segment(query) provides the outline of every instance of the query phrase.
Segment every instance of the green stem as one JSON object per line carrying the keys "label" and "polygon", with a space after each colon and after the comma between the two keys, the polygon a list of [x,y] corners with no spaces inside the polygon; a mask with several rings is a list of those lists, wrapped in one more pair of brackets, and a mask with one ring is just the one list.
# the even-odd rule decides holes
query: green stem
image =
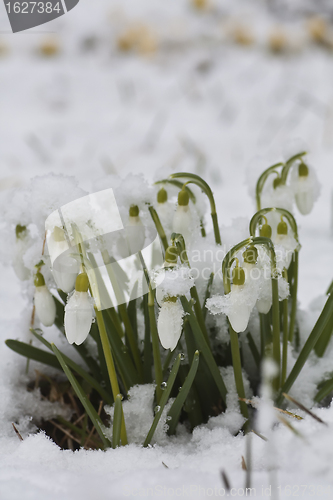
{"label": "green stem", "polygon": [[159,342],[156,321],[154,307],[154,296],[152,291],[150,287],[148,295],[148,307],[149,313],[150,327],[152,342],[154,363],[155,373],[156,391],[156,395],[157,403],[159,403],[163,394],[163,391],[161,386],[163,381],[163,376],[161,360],[159,348]]}
{"label": "green stem", "polygon": [[279,304],[278,285],[278,281],[276,277],[272,274],[272,315],[273,337],[273,358],[276,364],[278,369],[278,373],[273,381],[273,386],[277,392],[280,386],[281,362],[280,343],[280,325]]}
{"label": "green stem", "polygon": [[[233,329],[229,323],[230,340],[232,359],[233,367],[234,371],[234,375],[238,397],[245,400],[245,393],[243,381],[241,362],[239,343],[238,339],[238,335]],[[243,401],[239,401],[240,408],[243,415],[248,420],[248,409],[246,403]]]}
{"label": "green stem", "polygon": [[149,210],[157,231],[164,247],[165,251],[168,247],[168,242],[165,233],[164,229],[160,221],[160,219],[156,211],[153,206],[149,206]]}
{"label": "green stem", "polygon": [[127,337],[128,341],[133,357],[135,365],[139,375],[141,381],[143,381],[143,368],[140,356],[140,352],[138,348],[131,322],[129,318],[127,309],[126,304],[119,304],[118,309],[125,328],[125,333]]}
{"label": "green stem", "polygon": [[266,208],[262,209],[255,213],[251,219],[249,227],[249,231],[252,237],[255,237],[256,231],[257,226],[261,219],[268,213],[273,212],[277,212],[286,218],[293,232],[295,240],[299,243],[298,236],[298,229],[296,221],[294,217],[290,212],[286,210],[281,208],[271,207]]}
{"label": "green stem", "polygon": [[199,176],[195,174],[183,172],[179,173],[171,174],[170,178],[184,178],[189,179],[186,184],[192,183],[200,187],[208,197],[210,204],[212,221],[213,223],[214,233],[216,244],[221,244],[221,237],[219,229],[217,213],[216,212],[216,207],[214,197],[211,189],[209,185]]}
{"label": "green stem", "polygon": [[150,321],[149,317],[148,298],[148,294],[143,295],[143,302],[144,322],[145,326],[144,347],[144,383],[152,383],[152,376],[151,369],[153,360],[152,357],[152,346],[150,336]]}
{"label": "green stem", "polygon": [[287,179],[290,169],[296,161],[301,159],[303,156],[307,154],[306,152],[302,152],[293,156],[287,161],[283,167],[281,174],[281,178],[282,184],[286,184]]}
{"label": "green stem", "polygon": [[[115,401],[117,396],[120,392],[116,372],[110,345],[107,334],[102,313],[102,312],[95,308],[96,317],[101,340],[105,359],[106,361],[109,377],[113,394],[114,399]],[[127,445],[127,436],[124,418],[124,416],[122,420],[121,440],[123,445]]]}
{"label": "green stem", "polygon": [[103,349],[104,355],[106,362],[110,381],[114,399],[120,392],[117,378],[110,344],[108,339],[103,317],[101,311],[99,311],[95,307],[95,312],[99,331]]}
{"label": "green stem", "polygon": [[[283,341],[282,360],[281,381],[281,385],[283,385],[286,379],[287,369],[287,365],[288,343],[288,298],[286,298],[283,302]],[[283,275],[286,280],[287,280],[287,272],[285,268],[283,271]]]}
{"label": "green stem", "polygon": [[294,335],[296,315],[297,309],[297,301],[298,279],[298,255],[299,253],[297,249],[296,249],[293,256],[294,260],[293,265],[293,281],[291,301],[291,311],[290,315],[289,334],[289,339],[290,343],[292,343]]}
{"label": "green stem", "polygon": [[261,208],[261,194],[265,183],[270,174],[274,173],[277,174],[276,168],[277,168],[284,165],[282,162],[275,164],[264,171],[259,178],[257,182],[256,189],[256,196],[257,210],[259,211]]}
{"label": "green stem", "polygon": [[[194,309],[198,322],[208,344],[210,347],[210,343],[207,330],[206,328],[204,315],[202,309],[197,291],[195,284],[190,291],[191,296],[194,302]],[[190,268],[191,268],[189,260],[187,255],[185,243],[184,239],[182,235],[177,233],[172,233],[171,238],[172,242],[175,243],[178,249],[180,258],[182,263],[186,264]]]}

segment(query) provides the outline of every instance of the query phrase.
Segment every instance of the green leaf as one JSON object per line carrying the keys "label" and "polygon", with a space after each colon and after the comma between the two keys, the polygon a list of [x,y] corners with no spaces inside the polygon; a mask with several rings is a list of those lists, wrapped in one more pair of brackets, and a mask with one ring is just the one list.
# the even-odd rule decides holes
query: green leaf
{"label": "green leaf", "polygon": [[[103,400],[109,404],[113,404],[113,400],[110,396],[93,377],[89,374],[79,365],[70,359],[70,358],[59,351],[66,363],[79,375],[85,380],[99,393]],[[52,345],[42,336],[38,334],[35,330],[31,329],[32,334],[42,343],[50,350],[53,351]],[[46,353],[50,356],[54,357],[52,354]]]}
{"label": "green leaf", "polygon": [[323,399],[329,395],[333,390],[333,378],[332,378],[328,380],[327,380],[318,392],[313,400],[319,403]]}
{"label": "green leaf", "polygon": [[[127,313],[131,324],[133,329],[134,335],[137,342],[138,340],[137,317],[137,298],[131,298],[127,307]],[[136,281],[133,288],[131,295],[132,297],[136,297],[137,296],[138,286],[138,281]]]}
{"label": "green leaf", "polygon": [[127,390],[134,385],[138,384],[140,380],[138,373],[133,363],[128,349],[118,335],[110,321],[106,310],[103,314],[104,321],[108,338],[111,345],[111,348],[115,358],[116,365],[119,371],[122,376],[125,387],[126,386]]}
{"label": "green leaf", "polygon": [[304,345],[299,355],[295,364],[281,390],[277,399],[277,407],[281,404],[283,397],[282,393],[288,393],[290,389],[294,383],[307,360],[318,339],[319,339],[325,329],[327,325],[332,323],[333,319],[333,293],[328,298],[324,307],[312,331]]}
{"label": "green leaf", "polygon": [[81,402],[97,431],[102,441],[105,449],[111,446],[109,439],[104,435],[103,428],[103,424],[99,416],[93,406],[89,400],[86,396],[82,388],[66,363],[64,357],[54,344],[52,344],[52,349],[63,369],[75,392],[77,396]]}
{"label": "green leaf", "polygon": [[330,341],[333,333],[333,324],[328,323],[323,331],[323,332],[319,338],[314,348],[315,352],[318,357],[322,357],[323,356]]}
{"label": "green leaf", "polygon": [[225,405],[226,403],[226,397],[227,391],[218,367],[210,349],[208,346],[206,341],[195,316],[186,298],[184,296],[180,298],[184,310],[188,315],[188,319],[190,323],[193,334],[198,347],[205,359],[216,384]]}
{"label": "green leaf", "polygon": [[206,302],[208,298],[209,298],[211,293],[211,289],[214,277],[214,273],[212,272],[208,280],[206,290],[202,308],[203,319],[205,320],[206,318],[207,313]]}
{"label": "green leaf", "polygon": [[150,323],[148,305],[148,294],[143,295],[143,301],[142,303],[144,315],[145,332],[144,343],[144,383],[152,383],[152,367],[153,363],[152,352],[152,347],[150,335]]}
{"label": "green leaf", "polygon": [[173,386],[177,375],[181,360],[181,354],[179,354],[176,359],[167,382],[167,385],[163,392],[162,396],[160,400],[159,405],[157,410],[151,427],[144,442],[143,446],[146,447],[148,446],[153,436],[156,429],[158,423],[161,417],[162,413],[170,395]]}
{"label": "green leaf", "polygon": [[247,333],[247,338],[250,349],[253,357],[256,364],[257,368],[260,368],[260,361],[261,361],[259,352],[252,336],[250,332]]}
{"label": "green leaf", "polygon": [[21,355],[38,362],[43,363],[54,368],[61,370],[61,367],[56,357],[52,354],[48,353],[48,352],[25,343],[15,340],[9,339],[5,341],[7,346],[15,352]]}
{"label": "green leaf", "polygon": [[112,446],[114,449],[120,445],[122,414],[123,410],[122,409],[122,397],[119,393],[116,397],[114,411],[113,432],[112,442]]}
{"label": "green leaf", "polygon": [[191,388],[199,365],[199,351],[196,351],[194,355],[190,370],[177,396],[168,413],[168,416],[172,418],[170,419],[168,434],[174,434],[181,412],[183,406]]}

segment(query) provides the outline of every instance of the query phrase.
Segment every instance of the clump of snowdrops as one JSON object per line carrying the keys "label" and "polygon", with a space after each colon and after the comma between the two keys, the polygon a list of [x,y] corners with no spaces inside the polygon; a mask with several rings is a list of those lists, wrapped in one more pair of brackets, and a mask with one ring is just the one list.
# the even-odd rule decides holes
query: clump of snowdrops
{"label": "clump of snowdrops", "polygon": [[[302,152],[265,170],[258,180],[256,190],[257,211],[250,220],[247,238],[230,248],[224,246],[212,190],[202,178],[192,173],[175,173],[155,183],[154,200],[143,191],[141,198],[127,196],[122,217],[126,231],[117,239],[104,241],[99,237],[85,241],[74,223],[71,232],[61,222],[47,228],[46,241],[53,263],[58,256],[66,255],[61,267],[54,266],[51,275],[45,263],[45,239],[40,259],[33,270],[27,268],[21,257],[34,242],[28,223],[16,225],[15,269],[21,280],[34,280],[34,311],[31,323],[32,341],[7,340],[7,345],[19,354],[64,372],[81,409],[84,427],[60,417],[58,423],[80,443],[89,442],[91,447],[114,448],[128,443],[123,405],[132,387],[143,384],[154,384],[153,421],[142,445],[149,447],[160,419],[164,419],[169,435],[177,434],[177,424],[182,423],[190,429],[227,410],[228,394],[223,375],[225,368],[233,370],[242,421],[239,431],[248,429],[252,411],[248,406],[244,386],[249,384],[253,395],[258,394],[263,360],[270,360],[275,366],[272,388],[275,405],[281,408],[286,404],[285,396],[291,389],[312,351],[319,357],[324,356],[333,328],[333,302],[332,285],[327,292],[327,300],[312,331],[301,349],[297,318],[298,256],[300,249],[296,219],[292,213],[295,204],[300,213],[309,214],[319,192],[316,174],[306,161],[306,154]],[[146,244],[145,226],[148,216],[154,224],[164,262],[147,267],[143,253]],[[83,361],[79,364],[48,340],[48,332],[35,327],[36,320],[46,327],[54,324],[74,347]],[[109,270],[112,261],[113,271],[108,272],[109,284],[118,296],[126,290],[129,298],[113,304],[97,275],[96,252]],[[134,255],[143,270],[143,279],[127,275],[121,265],[124,245],[128,255]],[[204,226],[204,214],[198,208],[198,196],[207,196],[213,226],[211,232]],[[319,387],[313,402],[321,403],[333,390],[333,378],[328,378]],[[111,423],[101,411],[103,406],[113,406]],[[108,296],[107,307],[101,305],[101,293]],[[176,203],[169,196],[178,191]]]}

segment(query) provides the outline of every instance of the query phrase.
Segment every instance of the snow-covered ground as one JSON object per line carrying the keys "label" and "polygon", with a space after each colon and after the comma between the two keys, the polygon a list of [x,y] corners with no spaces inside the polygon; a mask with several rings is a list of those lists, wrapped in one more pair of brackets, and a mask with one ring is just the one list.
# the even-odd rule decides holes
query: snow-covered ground
{"label": "snow-covered ground", "polygon": [[[332,190],[333,116],[332,53],[309,42],[303,18],[283,22],[293,48],[288,53],[275,55],[267,49],[267,39],[277,20],[268,13],[263,2],[212,2],[206,11],[196,11],[187,0],[153,1],[81,0],[78,6],[63,18],[25,33],[9,35],[3,5],[0,5],[0,46],[4,48],[0,60],[0,187],[5,193],[10,187],[25,185],[33,176],[54,173],[75,176],[84,190],[100,190],[111,174],[143,173],[150,178],[162,178],[170,171],[194,171],[210,182],[215,195],[220,223],[229,227],[236,216],[250,218],[254,212],[254,202],[250,195],[254,182],[263,169],[285,157],[292,141],[300,141],[311,154],[311,163],[316,169],[322,188],[320,198],[310,216],[298,216],[301,244],[299,301],[305,311],[314,299],[325,292],[333,277],[333,211]],[[139,497],[144,498],[202,498],[223,496],[220,470],[225,470],[233,488],[244,488],[246,478],[240,460],[245,453],[245,439],[241,436],[234,437],[216,416],[206,428],[197,428],[191,438],[185,435],[148,449],[133,444],[125,448],[106,451],[62,451],[42,434],[28,436],[30,414],[53,412],[46,404],[40,409],[37,399],[25,392],[24,361],[5,347],[3,339],[20,337],[29,323],[30,310],[20,292],[20,283],[7,262],[1,265],[0,296],[1,309],[0,380],[0,498],[5,500],[24,499],[74,499]],[[308,418],[292,423],[303,437],[296,436],[283,425],[276,429],[269,448],[259,437],[252,435],[253,466],[252,483],[258,497],[262,496],[262,488],[281,486],[280,499],[289,496],[285,485],[291,485],[291,495],[306,498],[331,498],[333,486],[333,409],[316,410],[329,427]],[[244,23],[251,27],[255,41],[250,47],[231,43],[228,33],[232,26]],[[117,46],[117,40],[134,31],[139,31],[140,40],[133,51],[123,52]],[[45,58],[39,54],[46,41],[59,47],[57,56]],[[25,441],[19,442],[10,424],[21,418],[19,426]],[[246,496],[245,492],[232,490],[230,496]]]}

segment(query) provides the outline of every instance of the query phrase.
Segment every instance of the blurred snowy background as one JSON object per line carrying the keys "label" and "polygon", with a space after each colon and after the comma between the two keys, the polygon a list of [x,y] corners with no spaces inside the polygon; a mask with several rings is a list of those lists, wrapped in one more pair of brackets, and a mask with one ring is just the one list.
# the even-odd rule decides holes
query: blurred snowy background
{"label": "blurred snowy background", "polygon": [[300,299],[305,306],[330,283],[324,267],[333,268],[328,259],[317,253],[327,247],[330,256],[333,249],[329,235],[332,223],[332,211],[333,93],[333,9],[330,2],[286,2],[282,0],[263,1],[171,0],[167,2],[102,0],[93,3],[81,0],[76,8],[58,20],[19,34],[10,34],[4,4],[0,4],[0,189],[23,185],[32,176],[51,172],[75,175],[83,188],[92,189],[96,180],[114,173],[143,172],[149,177],[163,176],[167,170],[191,170],[202,176],[214,186],[221,223],[229,225],[234,217],[252,215],[254,206],[249,194],[259,172],[288,153],[289,142],[298,141],[309,150],[323,187],[321,200],[308,218],[299,217],[302,244],[301,267],[307,271],[301,274]]}
{"label": "blurred snowy background", "polygon": [[[52,23],[15,35],[11,34],[3,2],[0,9],[0,191],[23,185],[34,176],[53,173],[77,176],[83,189],[92,189],[109,175],[143,171],[149,178],[164,177],[168,171],[193,171],[211,183],[216,198],[220,223],[230,225],[234,217],[251,217],[254,211],[253,186],[260,171],[286,156],[293,142],[306,145],[322,185],[322,196],[308,217],[298,216],[302,249],[300,255],[300,302],[305,309],[316,296],[325,292],[333,276],[332,200],[333,178],[333,6],[331,1],[243,0],[170,0],[163,2],[151,0],[81,0],[75,9]],[[58,486],[51,494],[47,483],[52,475],[52,463],[57,464],[59,476],[69,486],[71,473],[87,466],[86,453],[73,460],[39,436],[34,442],[37,452],[30,468],[31,442],[25,442],[18,453],[16,443],[6,443],[11,456],[3,485],[7,485],[4,500],[19,498],[40,464],[40,457],[50,464],[44,484],[36,479],[31,498],[60,498],[92,498],[99,486],[101,498],[109,498],[106,478],[111,466],[123,473],[143,457],[140,450],[132,449],[131,459],[121,450],[102,465],[98,453],[90,455],[89,462],[105,476],[90,476],[90,487],[78,474],[68,491]],[[189,470],[186,481],[209,485],[218,484],[217,457],[228,464],[236,482],[239,477],[236,466],[242,443],[217,427],[208,440],[198,431],[188,449],[181,449],[173,461],[174,448],[169,451],[169,466],[178,467],[186,461]],[[25,306],[17,278],[8,266],[2,266],[0,291],[2,324],[1,340],[16,334],[6,329],[11,320],[18,317]],[[293,459],[285,448],[284,464],[301,480],[302,472],[313,471],[310,462],[303,461],[301,445]],[[325,466],[332,458],[332,451],[322,463],[317,455],[317,472],[325,475]],[[156,455],[146,455],[142,467],[155,467]],[[15,482],[9,478],[20,459],[20,479]],[[115,498],[122,498],[120,480],[115,480]],[[175,471],[173,477],[177,484],[184,480],[182,471]],[[158,477],[167,484],[169,471],[161,470]],[[216,443],[220,440],[225,442],[224,459]],[[142,473],[139,469],[133,477],[135,484],[140,484]],[[291,436],[283,434],[282,439],[295,449]],[[203,454],[190,456],[199,446]],[[327,435],[321,434],[317,442],[325,441]],[[153,484],[154,480],[145,476],[146,484]],[[7,348],[1,345],[1,352],[7,355]],[[312,432],[311,422],[306,431]]]}

